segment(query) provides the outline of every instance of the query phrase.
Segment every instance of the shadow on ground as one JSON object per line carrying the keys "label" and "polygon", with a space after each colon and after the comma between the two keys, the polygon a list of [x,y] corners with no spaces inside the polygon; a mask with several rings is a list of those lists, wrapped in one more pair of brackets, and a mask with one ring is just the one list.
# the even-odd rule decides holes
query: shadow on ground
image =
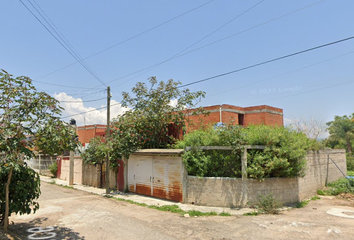
{"label": "shadow on ground", "polygon": [[[65,227],[51,226],[47,226],[46,222],[49,218],[38,218],[26,223],[13,223],[9,226],[9,230],[6,235],[3,230],[3,226],[1,226],[0,233],[0,240],[13,240],[36,239],[48,239],[47,237],[52,236],[54,237],[49,239],[59,239],[74,240],[85,239],[85,237],[76,232],[69,228]],[[39,231],[38,227],[42,227],[44,230],[47,227],[54,227],[54,230],[50,231],[46,233],[33,233]],[[33,230],[32,232],[28,232],[29,228]],[[34,238],[29,238],[30,234],[35,234],[31,236]],[[55,233],[55,237],[53,234],[50,233]]]}

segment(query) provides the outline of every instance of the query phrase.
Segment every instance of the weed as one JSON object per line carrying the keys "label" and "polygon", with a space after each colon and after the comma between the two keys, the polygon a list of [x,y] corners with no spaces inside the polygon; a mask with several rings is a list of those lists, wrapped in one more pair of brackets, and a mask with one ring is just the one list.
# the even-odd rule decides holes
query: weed
{"label": "weed", "polygon": [[219,215],[215,212],[206,212],[206,213],[194,210],[191,210],[187,212],[190,216],[216,216]]}
{"label": "weed", "polygon": [[268,214],[278,214],[279,212],[279,208],[283,207],[282,206],[282,203],[281,203],[277,200],[274,198],[273,194],[269,193],[271,194],[263,195],[259,195],[256,202],[255,206],[258,212]]}
{"label": "weed", "polygon": [[322,199],[320,197],[316,196],[315,196],[310,199],[312,200],[317,200]]}
{"label": "weed", "polygon": [[299,202],[294,206],[297,208],[302,208],[308,205],[309,201],[310,200],[306,200]]}
{"label": "weed", "polygon": [[260,214],[259,212],[253,211],[254,212],[245,213],[242,215],[247,216],[256,216]]}
{"label": "weed", "polygon": [[181,209],[176,205],[172,205],[156,206],[153,205],[148,207],[150,208],[162,211],[167,211],[175,213],[180,213],[182,214],[187,213]]}
{"label": "weed", "polygon": [[354,176],[354,169],[353,171],[349,171],[348,169],[347,174],[349,176]]}
{"label": "weed", "polygon": [[325,192],[322,190],[317,190],[317,194],[320,195],[325,195]]}
{"label": "weed", "polygon": [[221,216],[231,216],[231,214],[226,212],[222,212],[218,215]]}

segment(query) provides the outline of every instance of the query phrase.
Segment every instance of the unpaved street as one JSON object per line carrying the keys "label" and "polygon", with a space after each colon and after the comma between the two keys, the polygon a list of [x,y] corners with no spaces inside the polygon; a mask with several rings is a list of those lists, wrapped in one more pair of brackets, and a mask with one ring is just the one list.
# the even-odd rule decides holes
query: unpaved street
{"label": "unpaved street", "polygon": [[354,218],[345,218],[327,214],[327,211],[333,208],[346,209],[350,212],[354,210],[353,202],[337,199],[323,199],[315,201],[311,201],[309,205],[301,209],[295,209],[283,212],[279,215],[243,216],[219,217],[221,216],[186,218],[177,214],[160,211],[94,195],[42,182],[40,202],[40,210],[31,215],[15,216],[10,219],[16,223],[9,228],[22,238],[29,235],[25,230],[35,227],[55,226],[56,239],[193,239],[317,239],[354,239]]}

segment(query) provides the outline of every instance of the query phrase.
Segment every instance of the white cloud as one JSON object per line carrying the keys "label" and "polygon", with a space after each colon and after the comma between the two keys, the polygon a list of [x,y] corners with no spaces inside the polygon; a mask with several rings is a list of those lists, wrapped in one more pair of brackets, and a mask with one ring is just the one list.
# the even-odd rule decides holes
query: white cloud
{"label": "white cloud", "polygon": [[176,99],[172,100],[171,99],[169,105],[173,107],[176,107],[178,102],[178,100]]}
{"label": "white cloud", "polygon": [[[85,114],[76,115],[72,117],[76,120],[78,126],[96,124],[106,124],[107,120],[107,109],[104,107],[107,105],[100,105],[102,106],[97,108],[85,106],[86,103],[80,98],[76,98],[72,97],[63,92],[60,93],[54,93],[54,97],[61,102],[60,105],[65,109],[62,114],[63,117],[81,113],[86,112]],[[114,100],[111,100],[111,111],[110,113],[111,119],[123,114],[126,111],[130,108],[123,108],[120,103]],[[69,119],[64,119],[65,121],[69,121]]]}

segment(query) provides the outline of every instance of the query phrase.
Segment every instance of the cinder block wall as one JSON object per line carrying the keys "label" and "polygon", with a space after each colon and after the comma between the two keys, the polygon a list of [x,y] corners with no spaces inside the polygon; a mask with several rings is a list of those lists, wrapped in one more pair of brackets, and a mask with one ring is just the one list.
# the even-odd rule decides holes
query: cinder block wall
{"label": "cinder block wall", "polygon": [[[254,179],[247,179],[247,198],[250,202],[255,201],[260,194],[264,195],[272,193],[275,198],[285,204],[295,203],[316,195],[317,190],[324,187],[327,181],[332,182],[344,176],[330,159],[327,165],[327,156],[333,159],[346,175],[346,159],[345,150],[324,150],[322,151],[308,151],[306,175],[304,178],[270,178],[260,182]],[[187,195],[184,202],[191,204],[210,206],[231,207],[241,206],[242,190],[242,180],[238,178],[218,178],[208,177],[204,178],[189,176],[187,178]]]}
{"label": "cinder block wall", "polygon": [[[241,206],[242,194],[242,179],[238,178],[229,178],[209,177],[201,178],[193,176],[188,176],[188,188],[187,192],[186,203],[200,205],[209,206],[232,207],[236,207]],[[284,178],[270,178],[260,182],[254,179],[248,179],[247,182],[248,194],[247,198],[249,202],[255,201],[260,194],[265,194],[272,193],[277,199],[285,204],[293,203],[298,201],[298,182],[296,178],[282,179]]]}
{"label": "cinder block wall", "polygon": [[309,151],[307,157],[307,165],[306,174],[304,178],[299,178],[299,200],[301,201],[307,198],[309,198],[315,195],[318,189],[323,188],[326,184],[334,181],[344,176],[343,175],[333,162],[333,160],[346,176],[347,173],[346,154],[344,149],[334,149],[332,150]]}

